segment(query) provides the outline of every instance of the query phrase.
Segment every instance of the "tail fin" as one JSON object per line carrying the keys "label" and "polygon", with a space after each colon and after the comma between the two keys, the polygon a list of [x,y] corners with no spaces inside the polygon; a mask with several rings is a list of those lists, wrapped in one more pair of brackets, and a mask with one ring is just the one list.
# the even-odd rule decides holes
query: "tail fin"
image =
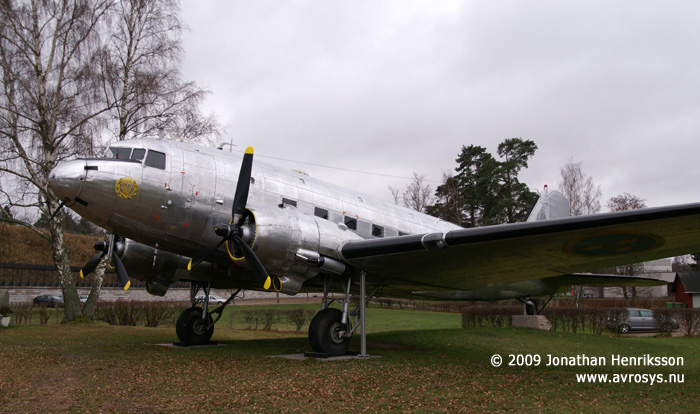
{"label": "tail fin", "polygon": [[549,191],[546,185],[543,192],[540,196],[527,219],[528,222],[533,221],[569,217],[570,215],[569,203],[562,193],[555,190]]}

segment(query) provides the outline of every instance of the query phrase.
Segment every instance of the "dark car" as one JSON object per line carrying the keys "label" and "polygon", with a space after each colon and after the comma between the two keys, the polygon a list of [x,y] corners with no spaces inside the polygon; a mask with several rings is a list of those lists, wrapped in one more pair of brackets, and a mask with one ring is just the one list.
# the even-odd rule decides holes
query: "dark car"
{"label": "dark car", "polygon": [[647,309],[631,308],[627,308],[626,311],[616,312],[612,312],[607,316],[606,323],[606,328],[624,334],[634,331],[659,331],[669,333],[676,329],[679,329],[679,324],[674,318],[667,318],[660,322],[654,316],[653,311]]}
{"label": "dark car", "polygon": [[49,307],[54,307],[62,306],[64,302],[62,296],[56,295],[41,295],[33,298],[33,305],[38,306],[45,305]]}

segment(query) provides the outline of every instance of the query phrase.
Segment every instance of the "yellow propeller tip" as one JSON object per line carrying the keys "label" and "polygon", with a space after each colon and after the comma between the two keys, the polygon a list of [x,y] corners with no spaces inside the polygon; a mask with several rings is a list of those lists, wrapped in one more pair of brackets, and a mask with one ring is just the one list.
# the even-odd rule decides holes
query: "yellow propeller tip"
{"label": "yellow propeller tip", "polygon": [[80,278],[83,279],[84,277],[84,275],[82,269],[81,269],[79,273],[80,274]]}
{"label": "yellow propeller tip", "polygon": [[265,290],[269,290],[271,286],[272,282],[270,277],[268,276],[263,286]]}
{"label": "yellow propeller tip", "polygon": [[252,146],[248,146],[245,151],[245,154],[253,154],[254,151]]}
{"label": "yellow propeller tip", "polygon": [[187,266],[187,270],[190,271],[191,271],[192,260],[190,260]]}
{"label": "yellow propeller tip", "polygon": [[129,280],[124,287],[125,292],[126,291],[130,288],[131,283]]}

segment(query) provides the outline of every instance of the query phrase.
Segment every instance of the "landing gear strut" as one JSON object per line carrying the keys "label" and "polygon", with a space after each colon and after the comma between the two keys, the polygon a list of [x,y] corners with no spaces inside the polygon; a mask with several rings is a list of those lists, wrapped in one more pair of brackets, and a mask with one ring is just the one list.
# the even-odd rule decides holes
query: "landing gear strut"
{"label": "landing gear strut", "polygon": [[360,291],[360,303],[358,308],[350,310],[350,292],[352,284],[352,277],[348,277],[346,281],[341,279],[343,290],[343,298],[339,300],[341,309],[328,307],[337,299],[329,299],[329,288],[330,276],[326,277],[324,284],[324,295],[322,305],[322,310],[317,313],[312,320],[309,327],[309,340],[313,350],[318,353],[330,356],[339,356],[347,354],[351,339],[356,330],[360,327],[361,337],[361,350],[359,356],[364,357],[368,356],[366,350],[366,305],[376,293],[379,287],[375,288],[369,295],[365,295],[365,278],[366,274],[362,272],[359,277]]}
{"label": "landing gear strut", "polygon": [[516,299],[524,304],[523,315],[539,315],[544,309],[551,300],[553,296],[550,296],[544,304],[540,308],[539,304],[539,300],[528,297],[522,297]]}
{"label": "landing gear strut", "polygon": [[[209,343],[214,331],[214,324],[221,318],[224,308],[234,299],[241,289],[239,289],[229,297],[229,299],[216,309],[210,312],[208,300],[210,291],[210,284],[206,283],[192,282],[190,290],[190,307],[181,313],[176,323],[176,333],[182,344],[187,345],[201,345]],[[194,306],[199,302],[195,297],[201,288],[204,292],[204,299],[201,301],[202,307]]]}

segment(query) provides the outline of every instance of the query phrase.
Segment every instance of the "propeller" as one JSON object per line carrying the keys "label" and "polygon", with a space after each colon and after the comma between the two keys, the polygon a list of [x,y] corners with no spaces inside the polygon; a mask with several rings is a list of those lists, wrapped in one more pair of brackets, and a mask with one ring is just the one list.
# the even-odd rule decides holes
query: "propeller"
{"label": "propeller", "polygon": [[248,147],[244,154],[240,170],[232,207],[232,219],[230,224],[217,224],[214,228],[215,233],[222,238],[219,241],[203,250],[194,257],[188,264],[188,270],[193,269],[204,261],[215,251],[227,241],[231,241],[238,250],[242,252],[247,262],[251,267],[252,270],[263,283],[264,289],[269,289],[273,283],[262,264],[252,249],[244,239],[244,230],[246,215],[246,208],[251,178],[253,158],[253,147]]}
{"label": "propeller", "polygon": [[124,290],[128,290],[130,286],[130,282],[125,268],[116,251],[115,246],[119,237],[113,233],[109,236],[109,242],[107,243],[100,241],[95,242],[94,247],[98,252],[90,259],[80,271],[80,277],[82,278],[93,271],[101,260],[106,256],[111,258],[110,262],[112,266],[116,271],[120,283],[124,288]]}

